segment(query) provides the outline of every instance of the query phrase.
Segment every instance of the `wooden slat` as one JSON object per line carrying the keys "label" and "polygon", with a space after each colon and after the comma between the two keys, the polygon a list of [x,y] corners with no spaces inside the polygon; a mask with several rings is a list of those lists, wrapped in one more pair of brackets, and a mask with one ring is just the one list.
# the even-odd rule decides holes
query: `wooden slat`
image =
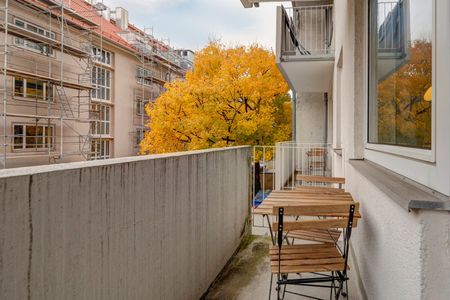
{"label": "wooden slat", "polygon": [[[253,214],[260,215],[272,215],[273,213],[273,208],[271,207],[263,207],[259,206],[259,207],[254,209],[253,212]],[[322,216],[327,217],[348,217],[348,213],[332,213],[328,214],[322,214]],[[355,219],[357,219],[361,218],[361,214],[359,212],[355,212],[355,216],[354,214]]]}
{"label": "wooden slat", "polygon": [[[280,263],[281,266],[293,266],[298,265],[296,266],[307,265],[318,265],[333,264],[344,263],[344,259],[341,257],[337,257],[339,258],[324,258],[302,259],[295,259],[281,260]],[[271,266],[278,266],[278,263],[279,264],[277,260],[273,260],[270,262]]]}
{"label": "wooden slat", "polygon": [[345,184],[345,178],[335,177],[318,176],[314,176],[304,175],[298,174],[296,177],[297,180],[300,180],[308,182],[315,182],[328,183]]}
{"label": "wooden slat", "polygon": [[321,272],[341,271],[343,270],[345,265],[344,263],[339,263],[341,264],[327,264],[323,265],[305,266],[282,266],[280,270],[279,270],[278,266],[271,266],[271,270],[273,274],[277,274],[278,272],[283,273],[300,273]]}
{"label": "wooden slat", "polygon": [[291,194],[275,193],[267,196],[267,199],[274,198],[280,198],[301,199],[353,199],[351,195],[349,194],[318,194],[320,193],[312,194]]}
{"label": "wooden slat", "polygon": [[[317,249],[337,249],[335,248],[337,247],[328,245],[320,244],[300,244],[298,245],[283,245],[282,249],[284,250],[289,249],[302,249],[306,250]],[[271,246],[270,245],[269,250],[278,250],[278,246]]]}
{"label": "wooden slat", "polygon": [[[272,191],[269,195],[274,195],[278,194],[287,195],[312,195],[310,196],[319,195],[334,195],[338,196],[345,195],[351,195],[350,193],[345,191],[346,190],[340,189],[328,188],[324,190],[308,189],[298,189],[298,188],[294,190],[276,190]],[[330,189],[337,190],[335,191],[331,191]]]}
{"label": "wooden slat", "polygon": [[296,189],[294,190],[288,191],[291,192],[304,191],[318,193],[345,193],[345,190],[331,187],[327,187],[311,186],[299,186],[294,188]]}
{"label": "wooden slat", "polygon": [[287,234],[288,237],[291,238],[309,241],[321,242],[324,243],[335,243],[339,238],[341,234],[341,231],[337,230],[327,229],[329,230],[301,230],[289,231]]}
{"label": "wooden slat", "polygon": [[351,205],[355,205],[355,210],[359,210],[359,203],[355,202],[336,203],[330,204],[326,202],[315,204],[305,203],[297,205],[288,206],[284,206],[280,203],[273,207],[273,214],[276,215],[278,214],[278,210],[282,207],[284,208],[284,216],[300,216],[308,214],[309,215],[316,215],[320,216],[323,213],[349,213],[350,207]]}
{"label": "wooden slat", "polygon": [[345,263],[344,259],[334,244],[309,244],[307,245],[286,245],[281,248],[281,256],[279,253],[279,249],[276,247],[270,247],[270,259],[271,269],[273,273],[278,272],[279,264],[281,265],[281,273],[288,273],[314,272],[325,271],[332,271],[343,270]]}
{"label": "wooden slat", "polygon": [[[283,247],[282,250],[281,254],[282,256],[287,255],[296,255],[297,257],[302,254],[302,257],[310,257],[308,258],[320,256],[325,257],[339,257],[343,256],[335,249],[331,248],[318,248],[314,250],[309,249],[289,248]],[[270,259],[278,259],[278,249],[271,249],[270,252]],[[294,256],[290,256],[286,258],[284,259],[290,259]],[[332,245],[330,244],[320,244],[323,245]]]}
{"label": "wooden slat", "polygon": [[[348,218],[342,218],[340,219],[327,219],[313,220],[297,221],[293,221],[283,222],[283,231],[302,230],[316,229],[341,228],[346,228],[348,225]],[[276,231],[278,230],[278,222],[274,222],[272,225],[273,230]],[[355,218],[354,222],[354,227],[356,227],[357,222]]]}

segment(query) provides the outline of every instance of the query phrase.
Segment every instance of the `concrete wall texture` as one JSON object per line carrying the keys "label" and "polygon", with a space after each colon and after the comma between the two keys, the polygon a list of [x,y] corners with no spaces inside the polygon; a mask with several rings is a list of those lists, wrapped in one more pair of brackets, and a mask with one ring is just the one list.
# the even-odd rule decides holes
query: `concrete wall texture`
{"label": "concrete wall texture", "polygon": [[249,210],[250,170],[250,149],[246,147],[233,148],[141,157],[113,159],[108,161],[82,162],[2,171],[0,177],[0,299],[197,299],[202,295],[236,249],[244,230]]}

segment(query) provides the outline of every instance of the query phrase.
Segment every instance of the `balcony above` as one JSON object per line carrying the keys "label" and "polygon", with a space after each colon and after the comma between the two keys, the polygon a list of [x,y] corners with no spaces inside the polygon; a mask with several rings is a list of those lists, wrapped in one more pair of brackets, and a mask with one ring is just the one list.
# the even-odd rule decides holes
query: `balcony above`
{"label": "balcony above", "polygon": [[333,4],[326,4],[324,5],[314,5],[285,8],[281,6],[277,8],[277,65],[292,88],[300,92],[325,92],[330,90],[334,64],[333,12]]}

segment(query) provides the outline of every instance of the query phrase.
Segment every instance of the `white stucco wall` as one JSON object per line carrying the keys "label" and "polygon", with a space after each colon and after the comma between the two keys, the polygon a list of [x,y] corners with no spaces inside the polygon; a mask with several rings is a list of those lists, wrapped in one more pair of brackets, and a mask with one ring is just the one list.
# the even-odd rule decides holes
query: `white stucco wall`
{"label": "white stucco wall", "polygon": [[249,211],[250,175],[250,147],[239,147],[203,151],[65,164],[0,171],[0,299],[198,299],[208,287],[238,246]]}
{"label": "white stucco wall", "polygon": [[[346,188],[361,205],[362,221],[358,223],[358,228],[354,231],[353,240],[356,267],[362,284],[360,294],[370,299],[450,299],[450,220],[448,212],[433,212],[429,211],[409,212],[392,198],[392,191],[384,190],[377,185],[377,179],[368,177],[350,165],[350,160],[367,158],[365,154],[365,104],[367,100],[366,74],[367,50],[365,43],[367,6],[364,1],[348,0],[350,1],[335,1],[335,21],[336,49],[342,51],[340,77],[337,81],[338,60],[336,61],[334,91],[339,91],[341,107],[333,107],[339,109],[340,121],[334,123],[340,130],[343,153],[342,158],[334,155],[333,174],[345,176],[347,181]],[[402,172],[399,156],[391,159],[384,158],[384,167]],[[439,174],[422,172],[417,169],[418,174],[432,176]],[[411,188],[411,196],[407,191],[402,197],[414,197],[413,188]],[[406,184],[400,177],[394,181],[399,185]],[[446,124],[441,130],[450,130]],[[336,84],[341,84],[337,89]]]}
{"label": "white stucco wall", "polygon": [[325,139],[325,108],[324,93],[300,93],[298,94],[297,105],[297,109],[296,113],[297,117],[296,127],[296,141],[300,143],[324,143]]}

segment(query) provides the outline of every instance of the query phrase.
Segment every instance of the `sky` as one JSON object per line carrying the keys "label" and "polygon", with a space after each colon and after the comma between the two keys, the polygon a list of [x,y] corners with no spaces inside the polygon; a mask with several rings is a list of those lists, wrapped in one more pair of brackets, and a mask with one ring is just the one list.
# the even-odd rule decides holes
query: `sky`
{"label": "sky", "polygon": [[226,45],[231,46],[239,44],[249,45],[256,42],[269,49],[275,49],[276,19],[276,6],[281,4],[271,3],[261,4],[259,8],[245,9],[239,0],[104,0],[104,4],[112,9],[119,6],[128,10],[130,22],[141,28],[153,28],[153,35],[160,40],[169,38],[171,47],[198,50],[204,47],[210,39],[219,39]]}

